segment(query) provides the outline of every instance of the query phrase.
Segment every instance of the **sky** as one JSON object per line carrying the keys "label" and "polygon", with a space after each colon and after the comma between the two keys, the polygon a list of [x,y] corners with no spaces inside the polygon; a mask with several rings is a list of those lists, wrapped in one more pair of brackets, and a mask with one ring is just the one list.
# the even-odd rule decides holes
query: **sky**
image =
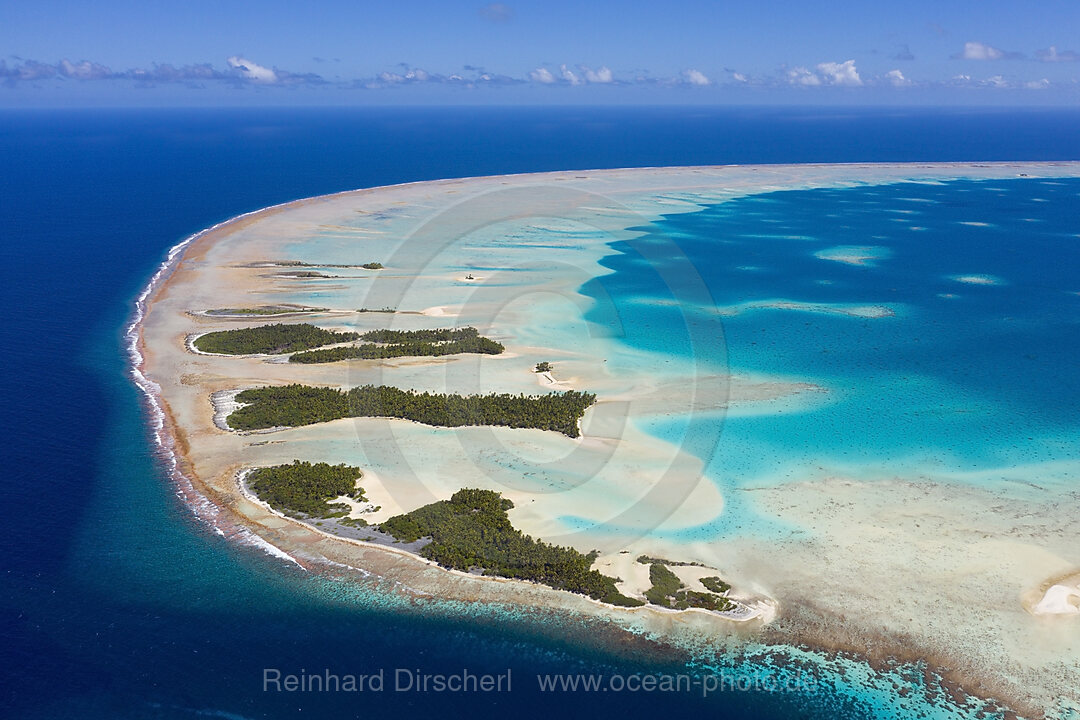
{"label": "sky", "polygon": [[154,0],[42,0],[0,3],[0,107],[484,104],[766,104],[1080,106],[1080,0],[905,0],[901,2],[834,0],[827,2],[752,0],[611,0],[471,2],[467,0],[413,0],[409,2],[240,0],[161,2]]}

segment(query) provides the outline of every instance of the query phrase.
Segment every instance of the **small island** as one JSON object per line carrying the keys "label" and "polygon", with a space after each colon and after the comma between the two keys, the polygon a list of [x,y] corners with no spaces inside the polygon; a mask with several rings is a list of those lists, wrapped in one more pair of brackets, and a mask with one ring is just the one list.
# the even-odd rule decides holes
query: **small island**
{"label": "small island", "polygon": [[[498,355],[506,349],[501,343],[480,335],[476,328],[420,330],[374,330],[362,333],[352,331],[328,330],[306,323],[284,324],[275,324],[205,333],[194,338],[190,344],[195,351],[208,354],[231,355],[290,355],[289,362],[305,364],[327,363],[353,359],[385,359],[405,357],[437,357],[468,353]],[[361,340],[361,345],[340,345]]]}
{"label": "small island", "polygon": [[292,355],[288,361],[295,363],[323,363],[354,359],[386,359],[402,357],[435,357],[471,353],[494,355],[501,354],[505,348],[501,343],[479,335],[475,328],[468,327],[455,330],[423,330],[411,331],[377,330],[361,334],[359,339],[369,344],[347,346],[303,352]]}
{"label": "small island", "polygon": [[253,469],[245,478],[246,484],[257,496],[276,510],[291,516],[342,517],[348,514],[348,505],[331,504],[326,501],[346,495],[357,501],[365,500],[363,489],[355,485],[363,475],[360,468],[339,464],[333,466],[323,462],[313,463],[296,460],[291,464]]}
{"label": "small island", "polygon": [[285,324],[280,323],[249,328],[242,328],[206,333],[198,336],[190,343],[196,350],[203,353],[230,355],[270,355],[283,354],[306,350],[335,343],[352,341],[360,337],[359,332],[337,332],[323,329],[307,323]]}
{"label": "small island", "polygon": [[438,427],[455,427],[483,425],[551,430],[573,438],[580,437],[579,422],[586,409],[596,401],[596,395],[587,392],[571,391],[530,396],[495,393],[468,396],[403,390],[395,387],[367,385],[346,390],[295,384],[247,389],[237,394],[234,400],[244,405],[227,416],[229,428],[246,431],[309,425],[345,418],[372,417],[400,418]]}

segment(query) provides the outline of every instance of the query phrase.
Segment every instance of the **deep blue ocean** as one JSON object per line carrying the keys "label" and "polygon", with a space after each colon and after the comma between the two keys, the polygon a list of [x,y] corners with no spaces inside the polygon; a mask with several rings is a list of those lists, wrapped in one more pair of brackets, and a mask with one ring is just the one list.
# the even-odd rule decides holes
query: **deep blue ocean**
{"label": "deep blue ocean", "polygon": [[[631,108],[411,109],[301,110],[8,111],[0,114],[0,232],[3,353],[0,468],[3,579],[0,593],[0,715],[19,718],[368,717],[602,716],[608,711],[718,718],[890,717],[874,700],[824,688],[814,696],[771,693],[540,693],[536,673],[688,671],[678,656],[562,620],[475,608],[431,610],[323,574],[307,573],[213,533],[183,505],[152,452],[144,405],[129,376],[121,336],[135,297],[171,247],[195,231],[244,212],[288,200],[355,188],[438,178],[583,168],[784,162],[1080,160],[1080,111]],[[292,694],[262,692],[263,668],[356,673],[412,667],[426,673],[513,673],[513,692],[501,694],[436,693]],[[1015,334],[961,377],[941,377],[975,392],[1005,376],[995,359],[1026,363],[1018,382],[1003,391],[1019,402],[1060,409],[1041,420],[1061,424],[1079,389],[1069,384],[1065,401],[1047,404],[1037,374],[1071,348],[1049,336],[1046,356],[1017,359],[1015,348],[1031,340],[1022,322]],[[884,332],[865,336],[865,350],[887,341],[926,365],[929,378],[952,372],[938,356],[920,357],[913,341]],[[670,220],[711,223],[733,238],[746,231],[733,207]],[[850,329],[849,319],[817,318],[814,327],[791,325],[824,347]],[[867,302],[921,308],[928,299],[908,297],[909,279],[893,277],[888,299],[867,290]],[[1023,266],[1004,249],[977,269],[1024,284]],[[730,364],[767,367],[769,348],[742,344]],[[776,266],[780,258],[756,257],[747,245],[735,265]],[[837,285],[800,288],[799,297],[828,302]],[[972,352],[978,332],[955,336],[955,353]],[[851,268],[815,266],[815,278],[836,280]],[[737,301],[741,287],[714,289],[719,302]],[[863,245],[856,231],[832,245]],[[809,369],[828,377],[831,359]],[[963,311],[944,303],[935,318]],[[1020,307],[1011,314],[1022,319],[1036,309]],[[753,443],[755,429],[750,422],[741,431]],[[1072,256],[1059,269],[1076,274]],[[968,243],[985,242],[971,227]],[[882,243],[903,252],[896,238]]]}

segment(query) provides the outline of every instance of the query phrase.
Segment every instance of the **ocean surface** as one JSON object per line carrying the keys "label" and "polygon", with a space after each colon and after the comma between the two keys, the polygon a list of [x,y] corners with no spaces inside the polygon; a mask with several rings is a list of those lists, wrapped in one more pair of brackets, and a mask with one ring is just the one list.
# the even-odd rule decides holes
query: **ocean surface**
{"label": "ocean surface", "polygon": [[[680,657],[550,618],[499,608],[418,604],[390,588],[305,571],[213,531],[182,502],[155,454],[145,408],[129,374],[122,336],[136,297],[171,247],[194,232],[238,214],[292,199],[361,187],[449,177],[582,168],[781,162],[1080,160],[1080,111],[756,109],[437,109],[3,112],[0,116],[0,291],[4,308],[1,424],[0,714],[21,718],[236,718],[404,716],[579,716],[620,712],[727,718],[908,717],[914,700],[902,701],[891,686],[818,670],[814,692],[540,692],[536,674],[577,672],[613,677],[650,672],[782,677],[798,666]],[[753,299],[887,306],[895,316],[867,319],[826,313],[744,308],[724,319],[732,367],[814,376],[835,390],[817,425],[794,413],[783,432],[810,434],[807,444],[781,446],[776,428],[747,417],[726,419],[724,441],[763,452],[718,453],[711,472],[725,484],[791,473],[808,453],[862,453],[850,462],[923,463],[927,446],[944,470],[973,470],[1076,453],[1074,412],[1080,392],[1076,363],[1077,242],[1055,234],[1075,213],[1079,184],[1046,185],[1021,180],[778,192],[666,218],[649,231],[673,234],[704,271],[719,306]],[[262,692],[265,667],[290,673],[387,674],[387,690],[352,694]],[[512,673],[510,693],[393,692],[392,679],[398,668],[425,673]],[[901,381],[869,361],[883,347],[920,370],[887,419],[868,411],[860,380]],[[628,252],[605,260],[616,272],[603,283],[664,323],[663,290],[630,269]],[[874,247],[878,260],[860,267],[817,256],[847,246]],[[811,225],[824,204],[839,215],[827,238]],[[973,218],[966,208],[989,201],[998,216]],[[771,533],[767,520],[735,512],[740,522]],[[779,237],[758,238],[762,219],[773,220]],[[960,409],[971,417],[959,427],[948,417]],[[929,716],[960,717],[942,706]],[[723,254],[703,238],[723,238]],[[627,343],[656,342],[631,333]],[[682,432],[656,424],[650,433]],[[987,435],[1008,439],[987,448]],[[981,342],[991,329],[998,344]]]}

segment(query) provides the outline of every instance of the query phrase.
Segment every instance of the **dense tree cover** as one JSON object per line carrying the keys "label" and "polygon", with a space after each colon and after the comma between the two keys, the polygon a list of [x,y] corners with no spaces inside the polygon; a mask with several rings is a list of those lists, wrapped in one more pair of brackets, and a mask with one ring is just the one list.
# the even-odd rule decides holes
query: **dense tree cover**
{"label": "dense tree cover", "polygon": [[501,354],[505,347],[496,341],[480,336],[475,328],[467,327],[458,329],[415,330],[411,331],[391,330],[375,330],[364,333],[358,338],[372,344],[323,349],[293,354],[289,362],[310,364],[332,362],[349,359],[382,359],[402,357],[441,356],[466,353]]}
{"label": "dense tree cover", "polygon": [[267,307],[245,308],[222,308],[207,310],[205,314],[212,315],[245,315],[256,316],[289,314],[302,313],[325,312],[327,308],[306,307],[296,306],[265,306]]}
{"label": "dense tree cover", "polygon": [[296,385],[249,389],[237,394],[236,401],[247,404],[228,415],[227,424],[237,430],[251,430],[287,426],[293,427],[349,417],[387,417],[407,419],[433,426],[450,427],[486,425],[553,430],[571,437],[579,437],[578,421],[596,398],[594,394],[572,391],[531,396],[494,393],[468,396],[410,391],[387,386],[367,385],[346,390]]}
{"label": "dense tree cover", "polygon": [[328,278],[335,277],[316,271],[287,271],[279,273],[279,274],[286,277],[303,279]]}
{"label": "dense tree cover", "polygon": [[670,567],[675,566],[689,566],[706,567],[703,563],[695,561],[678,561],[661,558],[654,558],[643,554],[635,560],[639,563],[649,565],[656,563]]}
{"label": "dense tree cover", "polygon": [[544,361],[543,362],[537,363],[535,367],[535,372],[538,373],[550,372],[553,368],[553,366],[550,362]]}
{"label": "dense tree cover", "polygon": [[653,562],[650,566],[650,580],[652,587],[645,592],[645,596],[651,603],[664,606],[669,606],[668,599],[684,586],[679,579],[671,570],[661,563]]}
{"label": "dense tree cover", "polygon": [[378,269],[383,269],[384,266],[378,262],[370,262],[359,265],[339,264],[322,264],[291,260],[279,260],[261,264],[266,265],[285,267],[305,267],[328,268],[356,268],[358,267],[371,270]]}
{"label": "dense tree cover", "polygon": [[420,342],[409,342],[384,345],[380,344],[371,344],[330,348],[301,352],[289,357],[290,362],[310,364],[332,362],[349,359],[384,359],[401,357],[442,356],[469,353],[497,355],[503,353],[504,345],[485,337],[474,338],[440,343]]}
{"label": "dense tree cover", "polygon": [[360,336],[357,332],[337,332],[323,329],[307,323],[291,324],[278,323],[249,328],[243,328],[207,333],[197,338],[194,343],[195,347],[202,352],[235,355],[258,354],[280,354],[306,350],[324,345],[355,340]]}
{"label": "dense tree cover", "polygon": [[300,513],[316,517],[327,517],[341,512],[341,504],[331,505],[327,500],[341,496],[349,496],[359,500],[363,500],[363,490],[356,487],[356,482],[362,475],[360,468],[340,464],[332,466],[322,462],[314,464],[296,460],[290,464],[255,469],[246,478],[247,485],[259,498],[278,510],[287,514]]}
{"label": "dense tree cover", "polygon": [[730,584],[724,581],[718,576],[700,578],[702,585],[707,589],[715,593],[721,594],[731,589]]}
{"label": "dense tree cover", "polygon": [[417,343],[457,342],[471,340],[481,337],[478,330],[474,326],[454,329],[395,330],[383,329],[374,330],[363,333],[359,338],[367,342],[388,344]]}
{"label": "dense tree cover", "polygon": [[671,607],[680,610],[691,608],[698,608],[713,611],[725,611],[734,609],[737,605],[732,601],[717,594],[686,590],[679,590],[672,599]]}
{"label": "dense tree cover", "polygon": [[[691,608],[698,608],[715,611],[723,611],[732,609],[736,606],[732,601],[711,592],[700,592],[685,589],[683,583],[670,569],[660,562],[652,562],[650,566],[650,574],[651,588],[644,593],[650,603],[661,606],[681,610]],[[710,584],[705,582],[714,580],[720,582],[719,577],[702,579],[707,588]]]}
{"label": "dense tree cover", "polygon": [[380,529],[402,542],[413,542],[421,538],[432,538],[419,553],[445,567],[466,571],[481,569],[485,575],[531,580],[556,588],[587,595],[601,601],[628,606],[642,605],[641,601],[621,595],[615,586],[615,580],[591,568],[595,555],[585,555],[573,549],[551,545],[524,535],[510,523],[506,512],[514,505],[496,492],[476,489],[463,489],[454,494],[450,500],[433,503],[407,514],[395,516],[382,523]]}

